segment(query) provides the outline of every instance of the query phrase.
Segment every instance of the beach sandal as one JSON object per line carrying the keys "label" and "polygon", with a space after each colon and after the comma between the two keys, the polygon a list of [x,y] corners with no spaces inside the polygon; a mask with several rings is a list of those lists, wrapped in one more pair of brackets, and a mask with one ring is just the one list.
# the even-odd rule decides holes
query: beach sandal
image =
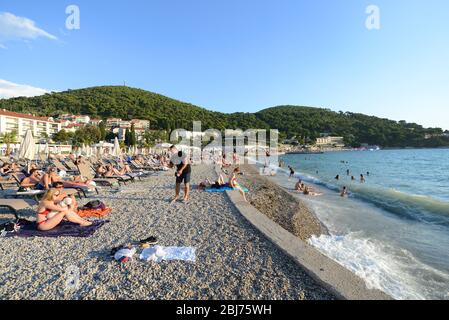
{"label": "beach sandal", "polygon": [[149,238],[142,240],[140,240],[140,243],[142,246],[147,245],[149,246],[154,245],[158,243],[158,241],[156,237],[150,236]]}

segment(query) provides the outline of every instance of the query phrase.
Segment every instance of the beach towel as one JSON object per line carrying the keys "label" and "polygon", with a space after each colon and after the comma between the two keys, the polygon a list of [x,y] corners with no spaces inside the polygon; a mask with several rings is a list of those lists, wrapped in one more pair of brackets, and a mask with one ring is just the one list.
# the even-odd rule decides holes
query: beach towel
{"label": "beach towel", "polygon": [[128,258],[130,261],[136,252],[136,248],[132,248],[128,249],[124,248],[117,251],[114,256],[114,259],[118,261],[123,261],[124,258]]}
{"label": "beach towel", "polygon": [[112,212],[112,208],[106,208],[104,209],[79,209],[77,213],[80,217],[85,218],[103,218],[108,215]]}
{"label": "beach towel", "polygon": [[[236,191],[238,190],[230,187],[223,187],[218,189],[214,188],[207,188],[206,187],[205,192],[212,193],[222,193],[226,191]],[[242,186],[242,190],[246,193],[250,192],[249,191],[247,188],[243,188]]]}
{"label": "beach towel", "polygon": [[39,231],[35,222],[27,222],[21,223],[19,231],[7,234],[6,237],[21,237],[25,238],[36,237],[45,237],[50,238],[67,237],[86,238],[91,236],[99,229],[105,224],[110,221],[95,221],[91,226],[87,227],[82,227],[76,224],[68,222],[63,221],[62,223],[53,229],[48,231]]}
{"label": "beach towel", "polygon": [[163,261],[179,260],[191,262],[196,262],[196,249],[191,247],[169,247],[155,246],[155,247],[144,249],[140,255],[140,259],[146,261],[160,262]]}

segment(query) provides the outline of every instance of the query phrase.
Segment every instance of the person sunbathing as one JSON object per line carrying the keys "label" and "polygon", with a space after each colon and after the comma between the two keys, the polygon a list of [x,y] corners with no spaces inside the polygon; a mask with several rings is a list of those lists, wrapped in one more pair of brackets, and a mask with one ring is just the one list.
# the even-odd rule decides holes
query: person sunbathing
{"label": "person sunbathing", "polygon": [[36,169],[31,169],[30,172],[30,176],[24,178],[20,183],[20,187],[26,190],[29,189],[35,189],[39,184],[42,178],[38,170]]}
{"label": "person sunbathing", "polygon": [[12,165],[8,163],[5,163],[0,169],[0,175],[4,177],[9,177],[10,174],[14,173],[14,170]]}
{"label": "person sunbathing", "polygon": [[44,196],[39,204],[37,211],[37,229],[41,231],[48,231],[53,229],[57,226],[64,220],[77,224],[81,226],[86,227],[92,225],[92,222],[83,219],[77,215],[77,213],[67,207],[64,207],[56,203],[60,202],[61,191],[57,189],[50,189]]}
{"label": "person sunbathing", "polygon": [[107,165],[106,168],[106,172],[104,173],[104,177],[122,176],[126,174],[128,169],[130,170],[129,166],[127,166],[128,168],[125,167],[121,170],[120,171],[115,168],[111,165]]}
{"label": "person sunbathing", "polygon": [[101,165],[98,165],[95,171],[97,179],[98,178],[101,178],[106,176],[104,175],[108,172],[105,166]]}
{"label": "person sunbathing", "polygon": [[89,183],[85,182],[81,182],[78,178],[78,181],[75,180],[71,181],[66,181],[64,180],[58,175],[56,167],[51,166],[42,178],[37,187],[41,190],[49,190],[55,183],[59,182],[63,183],[64,187],[67,188],[86,188],[90,190],[91,190],[93,186]]}
{"label": "person sunbathing", "polygon": [[225,180],[224,179],[222,175],[220,175],[218,179],[218,180],[213,183],[207,178],[199,184],[198,189],[200,190],[204,190],[208,188],[219,189],[226,186]]}
{"label": "person sunbathing", "polygon": [[237,181],[236,175],[240,174],[240,168],[236,167],[230,177],[228,185],[232,188],[240,192],[240,193],[246,202],[247,202],[246,196],[244,191]]}

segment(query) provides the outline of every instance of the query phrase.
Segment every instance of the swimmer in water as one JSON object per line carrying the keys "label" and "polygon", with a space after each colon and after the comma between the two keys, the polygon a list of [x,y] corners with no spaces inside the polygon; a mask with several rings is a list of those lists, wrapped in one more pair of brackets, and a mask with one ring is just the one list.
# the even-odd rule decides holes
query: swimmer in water
{"label": "swimmer in water", "polygon": [[366,181],[364,176],[363,175],[362,173],[360,176],[360,181],[361,183],[365,183]]}
{"label": "swimmer in water", "polygon": [[340,197],[347,197],[348,195],[348,191],[346,186],[344,186],[341,191],[340,195],[342,196]]}
{"label": "swimmer in water", "polygon": [[348,168],[347,170],[347,174],[349,177],[350,173],[350,170]]}
{"label": "swimmer in water", "polygon": [[335,180],[340,180],[340,176],[338,174],[335,178]]}
{"label": "swimmer in water", "polygon": [[351,179],[353,181],[355,181],[356,180],[354,176],[352,176]]}
{"label": "swimmer in water", "polygon": [[312,191],[313,189],[309,187],[304,185],[303,194],[306,195],[315,196],[319,196],[323,194],[321,193],[319,193]]}

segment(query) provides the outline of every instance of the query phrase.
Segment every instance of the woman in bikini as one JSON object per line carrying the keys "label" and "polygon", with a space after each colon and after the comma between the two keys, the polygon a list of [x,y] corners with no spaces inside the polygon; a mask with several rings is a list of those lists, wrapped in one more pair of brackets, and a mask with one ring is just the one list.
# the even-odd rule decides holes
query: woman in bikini
{"label": "woman in bikini", "polygon": [[38,230],[43,231],[47,231],[51,230],[60,224],[64,220],[66,220],[79,225],[85,227],[92,225],[92,222],[85,220],[80,217],[72,210],[61,206],[56,204],[56,203],[60,202],[61,191],[57,189],[50,189],[44,196],[39,205],[37,212],[37,226]]}

